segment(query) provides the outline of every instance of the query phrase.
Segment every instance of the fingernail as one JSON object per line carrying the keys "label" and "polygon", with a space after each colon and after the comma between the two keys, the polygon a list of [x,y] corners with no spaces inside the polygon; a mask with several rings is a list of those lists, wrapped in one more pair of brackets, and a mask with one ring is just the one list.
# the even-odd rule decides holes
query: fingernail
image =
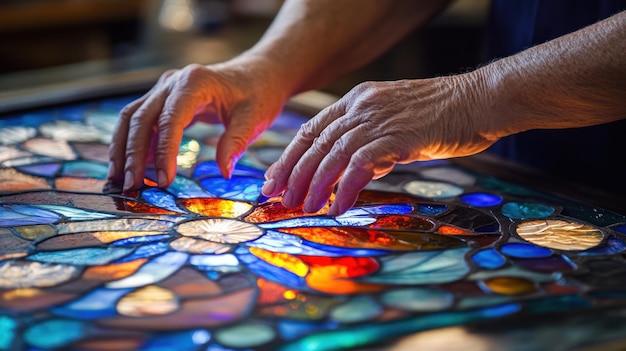
{"label": "fingernail", "polygon": [[292,195],[292,194],[289,190],[285,190],[282,200],[283,205],[288,208],[291,207]]}
{"label": "fingernail", "polygon": [[262,188],[262,193],[267,196],[272,196],[274,193],[276,185],[276,181],[272,178],[269,178],[264,184]]}
{"label": "fingernail", "polygon": [[168,178],[166,172],[163,170],[158,170],[157,174],[157,178],[158,186],[162,188],[164,188],[168,186]]}
{"label": "fingernail", "polygon": [[330,216],[336,216],[340,214],[342,212],[337,202],[333,202],[330,207],[327,214]]}
{"label": "fingernail", "polygon": [[131,190],[134,184],[134,177],[132,171],[128,170],[125,174],[124,185],[124,190]]}

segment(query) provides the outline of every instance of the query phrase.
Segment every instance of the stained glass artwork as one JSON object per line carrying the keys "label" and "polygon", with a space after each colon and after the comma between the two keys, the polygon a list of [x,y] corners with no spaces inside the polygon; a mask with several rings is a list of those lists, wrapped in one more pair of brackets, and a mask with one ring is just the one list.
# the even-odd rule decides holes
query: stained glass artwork
{"label": "stained glass artwork", "polygon": [[119,110],[135,97],[127,96],[20,113],[0,118],[0,350],[335,350],[414,349],[437,340],[451,350],[457,340],[460,349],[503,350],[571,349],[626,341],[626,216],[556,194],[543,192],[462,166],[451,160],[405,164],[387,176],[371,183],[360,195],[355,206],[340,216],[327,216],[328,205],[315,214],[282,207],[280,197],[266,198],[260,193],[265,169],[276,159],[308,115],[287,108],[271,129],[256,141],[237,164],[231,180],[222,179],[214,158],[215,143],[223,127],[197,123],[187,129],[178,154],[178,173],[169,189],[157,189],[154,169],[147,169],[143,188],[133,193],[104,193],[108,147]]}

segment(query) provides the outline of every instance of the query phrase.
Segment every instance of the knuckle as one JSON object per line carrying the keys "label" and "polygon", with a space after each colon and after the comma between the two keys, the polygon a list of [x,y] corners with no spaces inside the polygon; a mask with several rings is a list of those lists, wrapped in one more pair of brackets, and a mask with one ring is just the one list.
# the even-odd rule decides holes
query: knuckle
{"label": "knuckle", "polygon": [[350,165],[358,171],[368,171],[372,169],[375,161],[374,155],[370,152],[364,149],[359,149],[352,155],[350,161]]}

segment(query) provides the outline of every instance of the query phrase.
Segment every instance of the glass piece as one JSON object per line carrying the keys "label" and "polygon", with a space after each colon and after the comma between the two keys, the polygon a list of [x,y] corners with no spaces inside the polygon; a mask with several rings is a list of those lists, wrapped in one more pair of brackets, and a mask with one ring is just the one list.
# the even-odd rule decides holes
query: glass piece
{"label": "glass piece", "polygon": [[626,218],[624,215],[602,209],[602,208],[592,206],[578,203],[571,203],[565,202],[560,204],[563,206],[561,214],[568,217],[575,218],[588,223],[599,227],[603,227],[625,222]]}
{"label": "glass piece", "polygon": [[285,253],[277,253],[256,248],[253,247],[248,251],[255,256],[269,263],[274,266],[282,268],[300,277],[305,277],[309,271],[309,267],[302,260],[295,256]]}
{"label": "glass piece", "polygon": [[123,208],[128,211],[132,213],[144,214],[155,214],[174,215],[181,212],[177,211],[173,212],[169,210],[158,207],[156,207],[136,201],[128,199],[118,202],[118,208]]}
{"label": "glass piece", "polygon": [[456,248],[443,251],[427,251],[403,253],[380,257],[381,269],[377,272],[361,279],[362,281],[397,285],[406,284],[430,284],[450,282],[460,279],[469,272],[469,268],[465,261],[464,257],[470,248]]}
{"label": "glass piece", "polygon": [[382,231],[347,227],[308,227],[306,228],[288,228],[280,229],[281,232],[299,236],[308,241],[333,246],[353,248],[370,248],[382,250],[412,250],[416,247],[405,242],[398,240]]}
{"label": "glass piece", "polygon": [[139,233],[132,233],[133,236],[118,240],[115,241],[111,244],[114,246],[134,246],[137,244],[143,244],[150,243],[172,238],[170,234],[150,233],[141,233],[141,236],[135,236]]}
{"label": "glass piece", "polygon": [[[214,296],[224,293],[224,288],[219,284],[214,281],[209,279],[203,274],[194,268],[188,267],[183,267],[173,275],[158,283],[158,286],[162,287],[171,291],[178,295],[181,299]],[[192,260],[196,256],[191,256]]]}
{"label": "glass piece", "polygon": [[383,312],[383,308],[375,299],[370,296],[357,296],[342,304],[335,306],[330,312],[330,316],[332,319],[341,323],[349,323],[364,322],[375,319],[378,316]]}
{"label": "glass piece", "polygon": [[287,340],[293,340],[302,336],[313,333],[318,331],[336,329],[338,328],[338,323],[331,321],[323,323],[317,322],[299,321],[284,319],[278,321],[277,329],[281,337]]}
{"label": "glass piece", "polygon": [[469,235],[474,234],[466,230],[459,228],[457,228],[452,226],[444,225],[443,225],[438,228],[436,232],[441,234],[448,235]]}
{"label": "glass piece", "polygon": [[50,187],[46,180],[41,178],[32,176],[17,172],[12,169],[0,169],[0,192],[16,192],[41,189],[49,189]]}
{"label": "glass piece", "polygon": [[0,144],[7,145],[15,144],[20,143],[35,136],[38,131],[34,128],[26,126],[3,126],[0,130]]}
{"label": "glass piece", "polygon": [[58,159],[65,160],[72,160],[76,159],[76,155],[74,153],[72,149],[66,141],[62,140],[54,140],[42,138],[34,138],[26,141],[22,143],[22,147],[27,150],[39,155],[48,156]]}
{"label": "glass piece", "polygon": [[522,278],[516,277],[495,277],[484,281],[479,283],[484,286],[486,290],[495,293],[503,295],[517,295],[530,294],[536,290],[535,284],[530,280]]}
{"label": "glass piece", "polygon": [[15,235],[9,230],[5,228],[0,228],[0,262],[5,258],[7,258],[25,255],[29,246],[31,242]]}
{"label": "glass piece", "polygon": [[228,244],[212,242],[213,241],[207,241],[203,239],[197,239],[189,237],[182,237],[177,239],[170,243],[170,247],[180,252],[185,252],[195,254],[206,254],[211,253],[218,254],[222,254],[233,250],[233,246]]}
{"label": "glass piece", "polygon": [[380,216],[376,218],[376,222],[369,225],[370,228],[385,229],[399,229],[404,230],[427,231],[432,231],[435,225],[433,221],[418,217],[398,215],[387,215],[385,216]]}
{"label": "glass piece", "polygon": [[54,179],[54,185],[55,189],[62,191],[82,192],[86,192],[97,193],[101,192],[107,181],[103,179],[82,178],[66,177],[59,177]]}
{"label": "glass piece", "polygon": [[134,249],[119,247],[109,247],[105,248],[95,247],[90,247],[86,248],[69,249],[62,251],[38,252],[27,256],[30,260],[49,263],[80,265],[99,265],[109,263],[129,254]]}
{"label": "glass piece", "polygon": [[54,122],[43,124],[39,127],[40,132],[46,137],[50,139],[64,141],[78,141],[87,142],[91,141],[96,142],[105,142],[102,137],[102,133],[97,128],[81,123],[58,120]]}
{"label": "glass piece", "polygon": [[180,199],[180,203],[187,209],[192,212],[211,217],[219,217],[236,218],[248,212],[252,207],[252,205],[248,203],[230,200],[213,198],[192,198],[188,199]]}
{"label": "glass piece", "polygon": [[166,278],[175,272],[187,262],[188,255],[184,253],[173,252],[169,252],[153,259],[141,267],[133,274],[125,278],[107,283],[106,287],[113,289],[133,288],[149,284],[153,284]]}
{"label": "glass piece", "polygon": [[[178,307],[178,303],[176,295],[171,291],[154,285],[150,285],[138,289],[127,294],[118,301],[116,308],[120,315],[135,317],[162,315],[168,314],[174,312]],[[114,306],[114,303],[109,304]]]}
{"label": "glass piece", "polygon": [[626,224],[621,224],[613,227],[611,228],[614,230],[618,233],[621,234],[626,235]]}
{"label": "glass piece", "polygon": [[129,293],[132,289],[112,289],[100,288],[90,292],[67,304],[51,309],[55,315],[77,319],[81,319],[85,320],[111,317],[116,315],[115,304],[119,299]]}
{"label": "glass piece", "polygon": [[[0,163],[3,164],[7,163],[11,164],[11,160],[29,157],[32,156],[32,153],[18,149],[14,147],[0,145]],[[2,131],[0,128],[0,134]]]}
{"label": "glass piece", "polygon": [[[333,256],[337,255],[322,248],[320,249],[310,246],[299,237],[271,230],[268,230],[263,236],[251,242],[247,243],[248,246],[255,247],[275,252],[280,252],[294,254],[299,254],[317,256],[327,255],[328,256]],[[384,251],[381,253],[385,253],[388,251]]]}
{"label": "glass piece", "polygon": [[57,174],[61,168],[62,163],[44,163],[40,164],[28,165],[14,167],[21,172],[35,176],[51,177]]}
{"label": "glass piece", "polygon": [[169,243],[157,242],[155,243],[150,243],[139,246],[133,253],[116,261],[116,263],[120,263],[129,262],[139,259],[154,257],[163,253],[169,251]]}
{"label": "glass piece", "polygon": [[6,289],[42,287],[50,287],[70,280],[79,274],[78,268],[69,265],[61,264],[49,264],[36,262],[12,261],[0,262],[0,288]]}
{"label": "glass piece", "polygon": [[572,221],[558,220],[536,220],[522,223],[517,226],[516,231],[521,238],[537,245],[554,249],[571,251],[580,250],[586,250],[598,246],[602,241],[604,237],[602,231],[587,224]]}
{"label": "glass piece", "polygon": [[170,331],[192,328],[208,328],[227,325],[239,320],[248,313],[251,303],[253,303],[256,295],[254,289],[244,289],[239,291],[229,292],[228,294],[210,298],[201,298],[182,301],[179,309],[171,314],[158,316],[136,317],[129,317],[121,316],[99,321],[101,326],[120,328],[145,329],[156,331]]}
{"label": "glass piece", "polygon": [[421,171],[421,175],[425,178],[434,180],[438,180],[455,184],[461,186],[469,186],[473,185],[476,181],[475,177],[459,169],[454,168],[450,167],[438,167],[434,168],[428,168]]}
{"label": "glass piece", "polygon": [[158,335],[150,340],[138,350],[145,351],[154,351],[177,350],[195,350],[200,346],[206,344],[211,339],[211,335],[208,331],[200,329],[185,331]]}
{"label": "glass piece", "polygon": [[404,185],[404,190],[413,195],[431,199],[441,199],[454,197],[463,193],[463,188],[448,183],[431,181],[422,181],[414,180]]}
{"label": "glass piece", "polygon": [[14,338],[17,325],[14,320],[6,316],[0,316],[0,350],[9,350]]}
{"label": "glass piece", "polygon": [[348,210],[343,216],[351,216],[373,214],[384,215],[403,214],[407,214],[413,211],[413,206],[406,204],[390,204],[388,205],[366,206],[353,208]]}
{"label": "glass piece", "polygon": [[86,327],[83,322],[71,320],[58,319],[54,319],[41,322],[28,327],[24,333],[24,338],[26,342],[32,346],[45,349],[53,349],[63,347],[75,341],[79,340],[87,334]]}
{"label": "glass piece", "polygon": [[551,216],[555,211],[554,207],[547,205],[539,203],[527,202],[509,202],[502,205],[501,212],[506,216],[513,219],[532,219],[545,218]]}
{"label": "glass piece", "polygon": [[460,197],[461,201],[469,205],[477,207],[489,207],[499,205],[502,201],[502,197],[498,195],[487,193],[473,193],[469,194],[465,194]]}
{"label": "glass piece", "polygon": [[29,225],[53,223],[59,220],[61,218],[56,214],[49,211],[26,205],[22,205],[0,204],[0,227]]}
{"label": "glass piece", "polygon": [[166,209],[173,212],[184,213],[176,204],[176,198],[172,195],[158,188],[150,188],[142,191],[141,194],[142,198],[151,204],[158,207]]}
{"label": "glass piece", "polygon": [[229,254],[220,254],[218,255],[195,255],[190,259],[190,263],[197,266],[238,266],[239,262],[235,255]]}
{"label": "glass piece", "polygon": [[589,286],[593,286],[595,290],[605,290],[624,291],[624,281],[626,281],[626,265],[621,257],[613,258],[598,258],[591,256],[585,263],[586,270],[578,270],[574,272],[571,272],[567,275],[578,282]]}
{"label": "glass piece", "polygon": [[364,226],[372,223],[376,221],[376,218],[367,217],[345,218],[339,220],[329,217],[303,217],[301,218],[295,218],[269,223],[260,223],[258,227],[269,229],[288,227],[311,227],[334,226]]}
{"label": "glass piece", "polygon": [[87,220],[94,219],[111,218],[115,216],[109,214],[83,210],[78,208],[73,207],[56,205],[38,204],[36,207],[55,212],[65,217],[69,220]]}
{"label": "glass piece", "polygon": [[177,163],[178,167],[186,168],[190,168],[194,166],[201,148],[199,143],[196,140],[184,137],[183,138],[180,144],[178,153],[177,158]]}
{"label": "glass piece", "polygon": [[72,161],[63,163],[62,173],[64,176],[77,177],[89,178],[102,179],[106,179],[108,168],[106,164],[89,161],[77,160],[79,161]]}
{"label": "glass piece", "polygon": [[146,218],[118,218],[114,219],[107,219],[88,221],[73,222],[61,223],[57,225],[58,234],[67,234],[85,232],[127,231],[154,232],[161,232],[163,233],[168,232],[172,223],[170,221]]}
{"label": "glass piece", "polygon": [[472,231],[476,231],[477,228],[491,227],[496,228],[496,233],[499,225],[495,218],[486,214],[483,212],[476,209],[470,208],[457,207],[437,218],[441,222],[454,226]]}
{"label": "glass piece", "polygon": [[[193,172],[192,178],[197,179],[208,176],[221,176],[221,173],[217,165],[216,161],[212,160],[213,161],[205,161],[197,164]],[[264,171],[236,163],[233,172],[233,176],[251,177],[255,177],[260,179],[264,179]]]}
{"label": "glass piece", "polygon": [[287,209],[281,204],[279,198],[275,198],[267,201],[256,206],[252,212],[243,219],[252,223],[264,223],[275,222],[286,219],[304,217],[312,217],[318,215],[323,215],[327,213],[330,204],[327,204],[317,212],[313,213],[307,213],[302,210],[302,206],[298,206],[293,208]]}
{"label": "glass piece", "polygon": [[443,310],[451,307],[454,301],[453,294],[442,289],[430,288],[411,288],[392,290],[383,293],[380,298],[382,303],[387,306],[409,311],[428,312]]}
{"label": "glass piece", "polygon": [[510,265],[496,270],[482,270],[471,274],[468,278],[470,280],[486,280],[497,277],[514,277],[523,278],[540,283],[543,282],[553,282],[563,276],[562,274],[557,272],[551,273],[535,272],[526,270],[520,267]]}
{"label": "glass piece", "polygon": [[206,177],[199,181],[199,182],[203,188],[219,197],[235,200],[240,200],[255,201],[261,194],[261,188],[265,180],[253,177],[233,177],[230,179],[226,179],[221,177]]}
{"label": "glass piece", "polygon": [[505,257],[500,254],[496,249],[492,248],[486,248],[478,251],[471,256],[472,260],[479,266],[486,269],[496,269],[502,267],[506,262]]}
{"label": "glass piece", "polygon": [[[215,332],[215,337],[216,341],[228,347],[243,348],[260,346],[270,342],[276,337],[275,332],[271,327],[263,323],[245,322],[237,325],[221,329]],[[245,334],[245,338],[241,336]]]}
{"label": "glass piece", "polygon": [[227,219],[200,219],[181,223],[173,227],[175,231],[184,236],[193,237],[217,243],[235,244],[250,241],[258,238],[263,234],[263,230],[255,225],[235,220]]}
{"label": "glass piece", "polygon": [[591,249],[585,250],[584,252],[578,253],[582,256],[608,255],[620,254],[626,250],[626,243],[622,240],[617,238],[611,237],[606,240],[603,244],[597,247]]}
{"label": "glass piece", "polygon": [[480,307],[494,306],[503,304],[511,301],[514,297],[503,295],[489,295],[485,296],[462,296],[459,300],[456,306],[461,309],[468,309]]}
{"label": "glass piece", "polygon": [[[242,264],[245,264],[256,276],[271,282],[279,283],[284,286],[291,287],[295,289],[304,289],[308,288],[303,277],[295,274],[281,267],[265,261],[262,259],[254,255],[248,250],[240,248],[235,251]],[[262,252],[267,250],[258,249]]]}
{"label": "glass piece", "polygon": [[[334,294],[348,294],[373,292],[382,290],[383,286],[378,284],[378,282],[372,283],[362,279],[373,273],[379,269],[379,262],[373,258],[369,257],[340,257],[298,256],[309,268],[309,272],[306,277],[306,282],[308,286],[319,291]],[[357,277],[361,279],[353,279]]]}
{"label": "glass piece", "polygon": [[145,263],[149,260],[147,258],[143,258],[121,263],[113,263],[105,265],[92,266],[86,268],[82,276],[83,279],[104,281],[117,280],[124,278],[133,274]]}
{"label": "glass piece", "polygon": [[176,176],[171,185],[167,189],[168,192],[181,199],[192,198],[207,198],[214,197],[214,195],[208,192],[203,189],[197,184],[193,180],[180,176]]}
{"label": "glass piece", "polygon": [[80,156],[83,159],[91,161],[100,162],[106,164],[109,162],[108,151],[109,148],[108,143],[104,144],[89,143],[79,142],[72,142],[70,144]]}
{"label": "glass piece", "polygon": [[501,252],[508,256],[512,257],[529,258],[533,258],[548,257],[552,255],[552,251],[546,248],[534,245],[522,243],[509,243],[503,244],[500,248]]}
{"label": "glass piece", "polygon": [[544,272],[567,272],[572,271],[575,267],[570,261],[563,256],[559,255],[554,255],[549,257],[535,258],[514,258],[512,261],[517,265],[529,270]]}
{"label": "glass piece", "polygon": [[32,240],[41,239],[50,236],[55,235],[56,233],[55,227],[51,225],[33,225],[31,226],[26,226],[14,227],[13,230],[21,237],[27,240]]}

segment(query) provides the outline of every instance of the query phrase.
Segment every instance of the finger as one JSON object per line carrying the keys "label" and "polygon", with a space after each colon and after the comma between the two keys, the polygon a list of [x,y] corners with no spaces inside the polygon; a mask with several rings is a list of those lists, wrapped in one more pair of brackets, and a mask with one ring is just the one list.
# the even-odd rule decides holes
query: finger
{"label": "finger", "polygon": [[142,185],[146,166],[146,162],[151,146],[154,127],[163,107],[166,96],[166,90],[159,90],[147,98],[144,102],[133,114],[130,118],[128,125],[128,135],[126,141],[124,176],[124,191],[134,190],[138,188]]}
{"label": "finger", "polygon": [[251,142],[259,136],[266,128],[268,123],[254,123],[254,118],[247,118],[251,113],[247,111],[243,112],[234,109],[230,121],[226,126],[225,130],[219,139],[216,151],[216,161],[223,177],[230,180],[234,166]]}
{"label": "finger", "polygon": [[393,151],[393,143],[389,136],[377,140],[362,147],[353,154],[347,167],[338,185],[334,201],[329,210],[328,214],[334,216],[343,214],[355,204],[359,194],[369,183],[372,179],[381,177],[389,173],[397,162],[398,158],[398,153]]}
{"label": "finger", "polygon": [[107,175],[108,182],[118,183],[122,183],[124,176],[123,172],[125,165],[126,142],[128,138],[129,123],[132,116],[143,103],[146,99],[147,95],[144,96],[128,104],[120,111],[120,115],[115,127],[109,147],[109,167]]}
{"label": "finger", "polygon": [[308,149],[312,146],[314,141],[326,127],[339,117],[344,115],[345,109],[341,101],[330,106],[323,110],[310,120],[303,124],[294,138],[283,152],[280,158],[270,167],[266,173],[266,177],[268,180],[267,185],[271,183],[272,187],[266,186],[262,190],[264,195],[269,196],[275,196],[285,189],[293,169]]}
{"label": "finger", "polygon": [[166,99],[157,121],[157,146],[155,152],[155,166],[157,177],[157,183],[160,188],[167,188],[176,176],[177,168],[177,157],[182,139],[184,128],[191,123],[197,106],[198,98],[181,90],[174,90]]}

